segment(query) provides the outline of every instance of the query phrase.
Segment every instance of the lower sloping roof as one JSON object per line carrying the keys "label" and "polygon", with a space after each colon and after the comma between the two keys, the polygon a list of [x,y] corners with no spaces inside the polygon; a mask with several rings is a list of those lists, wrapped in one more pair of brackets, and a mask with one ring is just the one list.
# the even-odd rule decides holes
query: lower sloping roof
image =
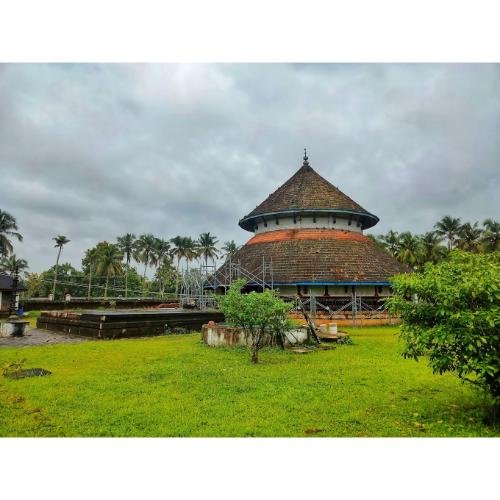
{"label": "lower sloping roof", "polygon": [[385,251],[377,246],[367,237],[359,233],[344,231],[317,229],[296,230],[280,230],[256,235],[234,255],[233,262],[239,262],[242,267],[252,272],[262,267],[263,256],[268,263],[272,261],[273,281],[278,284],[323,283],[377,283],[388,282],[393,275],[411,271],[408,267],[401,264]]}
{"label": "lower sloping roof", "polygon": [[[11,291],[12,289],[13,280],[9,275],[2,273],[0,273],[0,291]],[[24,290],[25,288],[21,280],[20,280],[18,284],[18,291]]]}

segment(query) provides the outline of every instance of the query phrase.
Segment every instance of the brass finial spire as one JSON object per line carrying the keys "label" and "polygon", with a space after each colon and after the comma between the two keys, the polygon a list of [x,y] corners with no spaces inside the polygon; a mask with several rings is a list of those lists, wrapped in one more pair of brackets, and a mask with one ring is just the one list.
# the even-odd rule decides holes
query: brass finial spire
{"label": "brass finial spire", "polygon": [[307,153],[307,151],[305,147],[304,149],[303,166],[309,166],[308,158]]}

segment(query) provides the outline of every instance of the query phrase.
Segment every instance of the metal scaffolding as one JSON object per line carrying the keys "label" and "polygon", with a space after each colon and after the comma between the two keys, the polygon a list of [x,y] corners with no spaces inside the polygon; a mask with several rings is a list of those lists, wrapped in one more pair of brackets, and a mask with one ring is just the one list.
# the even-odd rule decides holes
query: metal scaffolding
{"label": "metal scaffolding", "polygon": [[365,297],[357,296],[355,289],[349,297],[345,297],[331,298],[328,302],[320,299],[311,293],[309,294],[308,298],[296,298],[295,306],[293,310],[301,313],[303,308],[308,309],[310,318],[314,322],[317,318],[317,310],[323,311],[323,318],[331,320],[337,318],[341,315],[347,319],[351,319],[353,326],[356,326],[361,319],[385,319],[388,313],[384,305],[379,303],[377,304],[372,304]]}
{"label": "metal scaffolding", "polygon": [[247,286],[251,288],[255,288],[263,290],[274,289],[272,260],[268,260],[263,255],[261,264],[254,269],[249,269],[243,266],[240,261],[233,261],[230,256],[227,261],[218,269],[215,264],[201,264],[198,268],[194,268],[186,270],[182,273],[179,298],[181,307],[189,307],[202,309],[213,308],[217,308],[217,302],[215,296],[218,293],[225,294],[233,282],[238,279],[243,278],[247,280]]}

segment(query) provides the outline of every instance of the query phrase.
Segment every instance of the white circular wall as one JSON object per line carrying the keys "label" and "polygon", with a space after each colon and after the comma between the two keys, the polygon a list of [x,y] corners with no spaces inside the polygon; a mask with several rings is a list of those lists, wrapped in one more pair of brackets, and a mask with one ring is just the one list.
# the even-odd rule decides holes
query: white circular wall
{"label": "white circular wall", "polygon": [[282,229],[297,229],[301,228],[332,229],[346,230],[355,232],[362,233],[361,223],[354,220],[349,221],[349,218],[341,218],[329,215],[319,215],[315,217],[309,216],[296,216],[295,223],[293,216],[286,216],[274,218],[270,218],[265,222],[259,221],[255,230],[255,234]]}

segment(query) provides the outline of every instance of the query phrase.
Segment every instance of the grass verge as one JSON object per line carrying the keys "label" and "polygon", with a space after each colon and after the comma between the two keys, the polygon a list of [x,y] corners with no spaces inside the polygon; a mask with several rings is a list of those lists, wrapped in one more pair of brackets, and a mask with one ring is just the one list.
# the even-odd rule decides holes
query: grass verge
{"label": "grass verge", "polygon": [[396,326],[349,329],[355,344],[301,355],[270,349],[262,351],[260,364],[253,366],[245,349],[208,347],[200,343],[198,334],[180,335],[141,339],[102,341],[0,350],[0,365],[27,357],[26,367],[42,367],[53,372],[50,376],[10,380],[0,376],[0,436],[382,436],[500,436],[499,430],[483,423],[485,400],[475,389],[462,384],[452,375],[434,375],[424,362],[415,362],[401,358]]}

